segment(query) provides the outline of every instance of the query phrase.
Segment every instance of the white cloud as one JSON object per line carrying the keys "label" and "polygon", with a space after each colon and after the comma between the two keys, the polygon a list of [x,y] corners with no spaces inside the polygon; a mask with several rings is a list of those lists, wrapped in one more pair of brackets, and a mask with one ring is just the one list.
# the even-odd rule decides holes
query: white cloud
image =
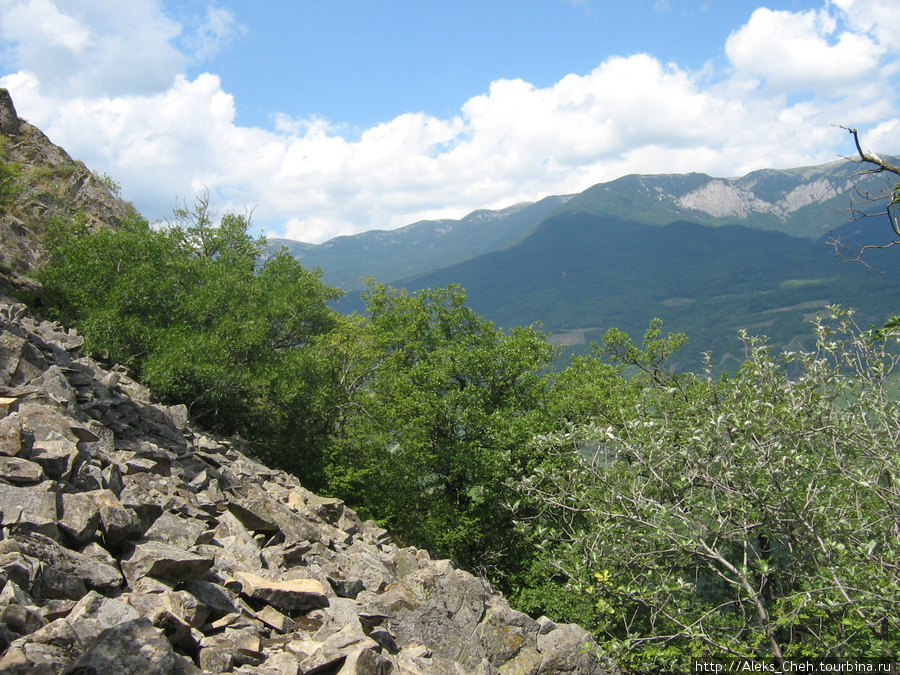
{"label": "white cloud", "polygon": [[869,34],[884,48],[897,49],[900,45],[900,33],[897,29],[900,24],[900,3],[882,0],[830,0],[834,5],[840,9],[849,26],[854,30]]}
{"label": "white cloud", "polygon": [[[542,89],[520,79],[498,80],[445,119],[413,112],[364,130],[348,131],[325,120],[275,114],[270,130],[236,125],[236,103],[214,74],[188,79],[169,63],[173,35],[198,33],[167,21],[149,0],[135,2],[150,19],[140,37],[95,16],[101,0],[65,3],[59,0],[50,37],[28,37],[27,49],[59,43],[75,62],[58,82],[40,59],[19,49],[20,71],[0,80],[9,89],[20,112],[89,166],[114,176],[145,216],[158,219],[170,211],[176,197],[189,197],[204,184],[218,196],[219,208],[255,206],[255,219],[268,228],[311,243],[368,229],[398,227],[423,218],[459,217],[476,208],[497,208],[551,194],[571,193],[627,173],[701,171],[729,177],[767,166],[786,167],[824,162],[853,151],[838,124],[875,128],[863,138],[882,153],[900,152],[900,126],[890,83],[895,62],[883,20],[893,20],[893,0],[838,0],[819,12],[794,13],[759,10],[727,42],[731,71],[694,73],[644,54],[609,58],[588,74],[568,76]],[[79,56],[79,45],[101,43],[108,49],[128,34],[140,45],[163,47],[149,71],[170,76],[167,85],[98,95],[117,86],[114,76],[95,79],[101,86],[72,91],[72,84],[93,76],[95,66],[113,55]],[[176,52],[171,64],[213,52],[240,30],[231,16],[210,14],[208,41],[194,43],[192,55]],[[31,21],[40,0],[0,0],[4,32],[8,15]]]}
{"label": "white cloud", "polygon": [[837,23],[834,17],[825,10],[796,13],[761,8],[754,11],[748,23],[729,37],[726,43],[726,54],[739,72],[760,77],[772,88],[783,91],[811,89],[826,91],[837,91],[856,84],[875,73],[884,49],[865,34],[844,31],[836,35]]}
{"label": "white cloud", "polygon": [[246,32],[244,27],[239,24],[232,13],[226,9],[210,6],[207,9],[205,20],[197,25],[195,29],[182,38],[182,42],[187,48],[195,62],[203,62],[213,57],[231,45],[237,37]]}
{"label": "white cloud", "polygon": [[112,3],[107,0],[0,0],[0,33],[4,41],[13,43],[12,52],[15,68],[35,74],[44,93],[61,96],[99,96],[158,91],[169,86],[185,64],[186,58],[169,43],[180,32],[180,27],[161,13],[157,2],[150,0],[134,0]]}

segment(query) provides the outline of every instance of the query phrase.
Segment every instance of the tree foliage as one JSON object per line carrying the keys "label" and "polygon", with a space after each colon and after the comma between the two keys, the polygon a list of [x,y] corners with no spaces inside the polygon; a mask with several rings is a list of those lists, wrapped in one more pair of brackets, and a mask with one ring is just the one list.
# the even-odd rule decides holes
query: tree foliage
{"label": "tree foliage", "polygon": [[[544,506],[530,527],[564,547],[556,552],[572,583],[595,599],[595,612],[603,617],[602,633],[619,646],[621,659],[636,668],[682,672],[691,656],[710,654],[750,657],[886,656],[896,652],[900,590],[896,580],[900,546],[897,520],[900,408],[885,390],[886,379],[897,367],[898,328],[864,331],[855,326],[850,313],[834,308],[831,321],[816,323],[818,346],[816,352],[775,356],[762,342],[745,336],[748,360],[736,375],[716,380],[709,376],[658,375],[652,348],[641,353],[625,350],[648,373],[631,415],[621,423],[598,421],[542,437],[535,450],[568,458],[564,470],[540,470],[520,484],[524,495]],[[788,376],[789,366],[801,368],[798,376]]]}
{"label": "tree foliage", "polygon": [[329,458],[329,472],[334,488],[420,545],[469,565],[497,569],[514,535],[509,511],[502,506],[510,493],[504,484],[510,472],[523,471],[534,463],[524,448],[534,433],[537,408],[548,386],[543,372],[554,352],[543,336],[533,328],[502,332],[465,305],[465,293],[457,287],[431,289],[413,294],[372,283],[366,297],[368,314],[360,321],[342,369],[342,381],[350,383]]}
{"label": "tree foliage", "polygon": [[292,257],[282,252],[259,264],[258,257],[266,242],[248,236],[249,218],[229,213],[214,227],[206,204],[198,202],[198,209],[185,219],[156,230],[144,221],[133,222],[123,228],[92,231],[77,223],[60,226],[50,242],[50,264],[40,277],[47,289],[47,300],[57,317],[81,329],[92,351],[132,368],[161,396],[186,403],[194,415],[223,432],[244,434],[260,440],[261,447],[275,453],[288,432],[300,435],[294,444],[320,436],[323,423],[313,408],[320,390],[315,361],[308,352],[315,350],[318,339],[340,320],[328,303],[341,293],[321,283],[319,272],[306,270]]}

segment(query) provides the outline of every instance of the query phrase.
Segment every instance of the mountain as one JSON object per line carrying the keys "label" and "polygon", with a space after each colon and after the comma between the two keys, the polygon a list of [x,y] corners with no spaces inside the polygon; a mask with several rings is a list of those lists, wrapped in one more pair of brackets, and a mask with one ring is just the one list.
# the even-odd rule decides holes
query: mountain
{"label": "mountain", "polygon": [[[883,273],[868,273],[863,266],[840,261],[825,240],[813,241],[779,232],[755,229],[740,225],[712,227],[682,220],[661,227],[575,211],[550,218],[518,245],[412,279],[400,280],[398,285],[413,289],[459,283],[467,290],[469,305],[504,328],[540,321],[559,344],[585,347],[591,340],[599,341],[605,331],[615,326],[639,338],[655,316],[663,319],[666,330],[686,333],[691,341],[674,364],[688,370],[702,367],[702,352],[712,351],[714,365],[728,369],[740,364],[744,356],[738,330],[767,335],[777,346],[794,349],[811,348],[813,337],[807,322],[832,303],[860,308],[862,324],[883,322],[900,308],[900,257],[889,251],[871,251],[870,262]],[[866,222],[866,240],[872,240],[882,223]]]}
{"label": "mountain", "polygon": [[284,239],[269,239],[271,246],[276,249],[284,246],[307,267],[320,267],[323,271],[323,281],[349,291],[364,289],[363,278],[371,276],[380,281],[397,279],[416,275],[468,260],[482,254],[504,248],[521,238],[568,200],[568,196],[554,196],[532,203],[519,204],[500,210],[478,210],[459,220],[420,221],[399,229],[390,231],[375,230],[352,236],[339,237],[317,246]]}
{"label": "mountain", "polygon": [[681,220],[712,226],[740,224],[753,228],[780,231],[797,236],[817,238],[846,222],[846,213],[857,186],[862,186],[875,194],[888,185],[884,177],[859,175],[859,164],[843,160],[820,166],[783,170],[763,169],[739,178],[723,179],[700,174],[629,176],[591,187],[568,202],[567,208],[593,214],[618,217],[652,225],[662,225]]}
{"label": "mountain", "polygon": [[[471,307],[504,328],[541,322],[554,341],[578,352],[613,326],[639,337],[654,317],[663,318],[667,330],[685,332],[691,340],[676,365],[694,369],[702,367],[702,353],[711,351],[714,365],[731,369],[744,358],[738,330],[765,335],[778,347],[795,349],[813,346],[807,321],[831,303],[860,308],[860,321],[878,324],[900,309],[900,256],[894,251],[869,251],[866,258],[881,274],[841,260],[828,240],[833,236],[857,243],[885,243],[892,232],[885,218],[851,219],[848,211],[861,194],[879,195],[889,184],[884,176],[860,175],[858,163],[842,161],[816,167],[757,171],[739,178],[723,179],[701,174],[628,176],[595,186],[579,194],[545,199],[535,204],[492,212],[478,211],[459,221],[424,221],[393,232],[377,232],[337,239],[318,246],[305,245],[299,256],[306,266],[321,266],[326,280],[353,292],[361,286],[350,281],[370,274],[380,281],[412,290],[455,283],[465,287]],[[351,292],[339,305],[345,312],[362,308],[360,298]],[[877,208],[865,202],[856,207]]]}
{"label": "mountain", "polygon": [[318,245],[272,238],[273,247],[286,246],[306,267],[321,267],[325,281],[351,292],[365,287],[361,279],[370,276],[387,283],[422,275],[513,245],[534,231],[540,223],[557,214],[576,211],[651,225],[685,221],[714,227],[735,224],[815,239],[848,222],[847,211],[858,186],[876,195],[889,185],[883,176],[858,176],[860,165],[849,161],[839,161],[821,166],[782,170],[766,169],[733,179],[716,178],[703,174],[630,175],[592,187],[579,194],[547,197],[536,203],[518,204],[502,210],[478,210],[459,220],[420,221],[393,231],[374,230],[357,235],[339,237]]}

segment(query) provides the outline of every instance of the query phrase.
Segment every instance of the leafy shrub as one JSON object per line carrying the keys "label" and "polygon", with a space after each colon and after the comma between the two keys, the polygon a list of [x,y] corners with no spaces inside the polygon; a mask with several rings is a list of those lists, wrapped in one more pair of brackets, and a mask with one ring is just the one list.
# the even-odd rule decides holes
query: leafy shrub
{"label": "leafy shrub", "polygon": [[[897,367],[900,332],[895,324],[872,332],[855,326],[851,313],[833,307],[830,320],[816,322],[817,351],[775,356],[763,342],[744,336],[749,358],[735,376],[721,378],[663,373],[653,355],[654,339],[643,352],[614,334],[610,351],[642,368],[642,384],[631,415],[621,422],[581,424],[541,438],[534,451],[565,458],[564,469],[541,468],[519,485],[525,496],[544,506],[529,526],[557,548],[560,564],[570,572],[569,582],[594,600],[595,612],[605,618],[600,632],[616,645],[622,662],[638,670],[684,672],[690,657],[707,654],[751,657],[886,656],[897,652],[900,597],[896,565],[900,555],[898,528],[900,406],[886,394],[885,383]],[[791,378],[786,371],[798,364],[801,374]]]}

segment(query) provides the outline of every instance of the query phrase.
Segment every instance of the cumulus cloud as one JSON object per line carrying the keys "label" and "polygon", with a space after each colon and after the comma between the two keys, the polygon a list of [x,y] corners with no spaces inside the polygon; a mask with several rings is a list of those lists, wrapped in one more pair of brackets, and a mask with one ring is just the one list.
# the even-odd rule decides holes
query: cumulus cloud
{"label": "cumulus cloud", "polygon": [[44,93],[60,96],[108,96],[126,93],[148,93],[168,87],[185,65],[186,57],[169,42],[179,34],[180,27],[162,13],[158,2],[151,0],[130,0],[126,3],[111,3],[107,0],[0,0],[0,37],[12,46],[10,54],[15,67],[35,75]]}
{"label": "cumulus cloud", "polygon": [[738,71],[762,78],[768,86],[781,91],[812,89],[836,92],[857,84],[877,71],[884,48],[866,34],[846,31],[837,33],[837,20],[825,10],[796,13],[759,8],[753,13],[748,23],[729,37],[726,43],[726,53]]}
{"label": "cumulus cloud", "polygon": [[[149,0],[135,2],[151,20],[139,44],[165,47],[151,70],[172,76],[167,85],[142,91],[125,88],[110,96],[71,88],[100,62],[85,45],[108,44],[128,33],[73,7],[100,7],[101,0],[67,3],[60,0],[0,0],[6,40],[10,16],[23,23],[41,2],[58,11],[43,37],[31,36],[17,44],[19,71],[0,79],[11,90],[18,110],[89,166],[114,176],[145,216],[158,219],[170,211],[176,196],[188,197],[205,185],[217,196],[220,208],[255,206],[255,219],[277,233],[312,243],[369,229],[398,227],[423,218],[459,217],[476,208],[497,208],[551,194],[571,193],[627,173],[700,171],[727,177],[768,166],[786,167],[830,161],[852,149],[836,123],[872,128],[863,138],[884,153],[900,152],[900,125],[890,86],[895,55],[890,32],[881,21],[894,21],[894,0],[834,0],[820,11],[794,13],[759,9],[724,45],[731,64],[728,72],[693,72],[645,54],[610,57],[588,74],[572,74],[543,89],[521,79],[499,79],[447,119],[412,112],[352,134],[324,119],[274,115],[271,129],[236,125],[236,102],[214,74],[187,77],[165,61],[177,34],[186,48],[174,52],[173,63],[211,53],[240,31],[232,16],[208,14],[201,28],[171,24]],[[52,46],[80,60],[58,82],[36,55],[24,53],[38,45]],[[100,91],[116,82],[99,79]],[[190,35],[208,36],[191,44]]]}
{"label": "cumulus cloud", "polygon": [[870,35],[883,48],[896,50],[900,45],[900,34],[896,28],[900,23],[900,4],[881,0],[832,0],[833,4],[840,9],[849,26],[854,30]]}

